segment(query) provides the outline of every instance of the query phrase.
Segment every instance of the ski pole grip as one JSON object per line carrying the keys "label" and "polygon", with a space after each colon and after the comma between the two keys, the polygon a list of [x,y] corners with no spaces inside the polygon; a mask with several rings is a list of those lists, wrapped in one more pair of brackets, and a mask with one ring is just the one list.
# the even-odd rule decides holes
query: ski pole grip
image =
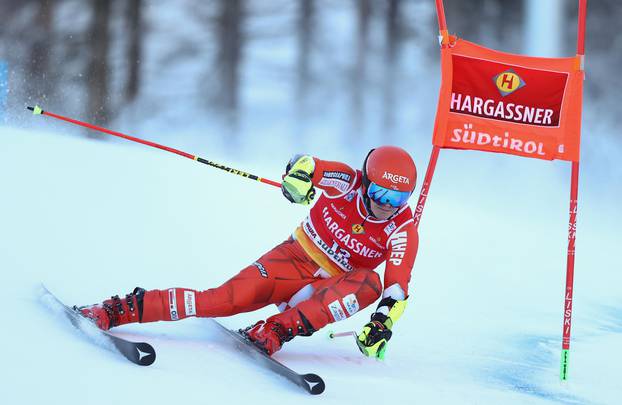
{"label": "ski pole grip", "polygon": [[44,111],[37,105],[36,105],[33,107],[28,106],[27,109],[33,111],[33,114],[36,115],[41,115]]}

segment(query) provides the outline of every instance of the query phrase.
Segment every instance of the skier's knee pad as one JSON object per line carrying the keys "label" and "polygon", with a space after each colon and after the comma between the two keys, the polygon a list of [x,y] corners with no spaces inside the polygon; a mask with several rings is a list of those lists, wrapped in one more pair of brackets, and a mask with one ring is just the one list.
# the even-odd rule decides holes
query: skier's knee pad
{"label": "skier's knee pad", "polygon": [[348,318],[374,302],[380,297],[382,286],[379,275],[372,271],[365,271],[361,270],[345,274],[331,284],[314,292],[310,299],[299,303],[296,307],[306,316],[313,326],[318,329],[328,324]]}
{"label": "skier's knee pad", "polygon": [[344,297],[349,294],[355,293],[356,297],[361,309],[366,307],[374,302],[380,297],[382,290],[382,284],[379,275],[373,271],[369,271],[359,270],[346,274],[344,278],[334,285],[334,287],[338,294]]}

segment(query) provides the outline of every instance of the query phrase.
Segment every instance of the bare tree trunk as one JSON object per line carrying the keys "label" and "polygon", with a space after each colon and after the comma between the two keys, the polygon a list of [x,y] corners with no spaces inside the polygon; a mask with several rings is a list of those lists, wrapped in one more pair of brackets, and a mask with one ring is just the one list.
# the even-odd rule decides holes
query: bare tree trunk
{"label": "bare tree trunk", "polygon": [[220,13],[217,24],[218,40],[219,46],[217,60],[219,81],[220,87],[218,91],[217,100],[219,106],[225,114],[229,125],[236,127],[238,122],[240,82],[240,70],[243,52],[242,51],[243,44],[242,23],[244,15],[244,7],[243,0],[220,0]]}
{"label": "bare tree trunk", "polygon": [[140,68],[142,53],[143,38],[142,19],[142,0],[128,0],[127,11],[127,22],[129,30],[129,41],[127,51],[127,60],[128,66],[127,81],[125,87],[125,98],[127,102],[133,101],[136,97],[139,91],[140,87],[141,72]]}
{"label": "bare tree trunk", "polygon": [[312,41],[314,33],[315,5],[315,0],[300,0],[299,2],[297,27],[298,35],[297,81],[296,92],[296,98],[299,108],[299,113],[306,111],[306,101],[309,85],[311,79],[310,68],[310,58]]}
{"label": "bare tree trunk", "polygon": [[108,55],[110,38],[109,37],[110,0],[93,0],[93,16],[90,30],[89,41],[91,45],[91,53],[87,79],[88,97],[88,114],[90,114],[94,122],[99,125],[105,125],[110,118],[109,93],[109,82]]}
{"label": "bare tree trunk", "polygon": [[54,6],[52,0],[37,0],[38,8],[32,28],[35,39],[31,49],[31,53],[29,85],[30,89],[29,96],[34,97],[33,101],[45,104],[51,96],[51,92],[54,87],[54,76],[50,71],[50,58],[53,30],[52,26]]}
{"label": "bare tree trunk", "polygon": [[385,72],[384,95],[384,124],[389,129],[393,129],[395,122],[396,99],[395,96],[395,76],[397,69],[396,65],[399,45],[401,38],[401,32],[399,24],[399,16],[401,0],[387,0],[386,19],[386,30],[385,37],[386,41],[385,48]]}
{"label": "bare tree trunk", "polygon": [[352,100],[352,115],[355,132],[358,132],[362,123],[364,108],[364,91],[366,75],[367,54],[369,42],[369,32],[372,9],[371,0],[355,0],[357,11],[357,28],[355,65],[353,71],[351,88]]}

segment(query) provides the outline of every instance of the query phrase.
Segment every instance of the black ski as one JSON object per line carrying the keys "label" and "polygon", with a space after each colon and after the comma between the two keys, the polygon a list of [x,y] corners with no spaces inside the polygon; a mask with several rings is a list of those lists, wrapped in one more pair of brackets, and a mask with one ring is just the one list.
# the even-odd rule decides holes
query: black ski
{"label": "black ski", "polygon": [[142,342],[133,342],[114,335],[106,331],[101,330],[90,320],[81,315],[78,311],[66,305],[61,301],[44,286],[42,284],[41,300],[47,304],[51,309],[62,311],[75,328],[79,330],[96,343],[106,348],[119,353],[132,362],[141,366],[149,366],[156,360],[156,354],[154,349],[150,344]]}
{"label": "black ski", "polygon": [[299,374],[278,361],[269,356],[247,339],[240,333],[229,329],[213,319],[210,319],[224,335],[232,338],[235,345],[238,350],[248,355],[263,366],[276,373],[284,377],[313,395],[318,395],[324,392],[325,384],[321,377],[315,374]]}

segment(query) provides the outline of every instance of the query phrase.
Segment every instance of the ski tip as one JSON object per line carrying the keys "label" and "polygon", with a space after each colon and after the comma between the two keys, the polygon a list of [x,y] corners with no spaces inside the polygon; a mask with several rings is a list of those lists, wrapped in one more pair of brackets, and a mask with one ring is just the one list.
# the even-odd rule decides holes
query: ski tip
{"label": "ski tip", "polygon": [[137,352],[138,356],[136,363],[141,366],[148,366],[154,363],[156,359],[156,353],[152,346],[147,343],[137,343],[135,347]]}
{"label": "ski tip", "polygon": [[325,389],[325,384],[321,377],[315,374],[306,374],[302,376],[304,380],[307,385],[307,390],[310,394],[314,395],[318,395],[323,393]]}

